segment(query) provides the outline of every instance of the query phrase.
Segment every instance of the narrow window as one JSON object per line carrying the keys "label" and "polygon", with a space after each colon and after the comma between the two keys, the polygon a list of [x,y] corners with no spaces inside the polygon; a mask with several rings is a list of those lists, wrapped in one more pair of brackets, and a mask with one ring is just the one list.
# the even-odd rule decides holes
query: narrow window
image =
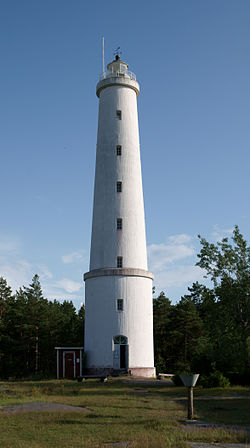
{"label": "narrow window", "polygon": [[117,156],[121,156],[122,152],[122,147],[118,145],[117,147],[116,145]]}
{"label": "narrow window", "polygon": [[117,192],[122,192],[122,182],[117,182]]}
{"label": "narrow window", "polygon": [[124,307],[123,309],[123,299],[117,299],[117,311],[123,311]]}
{"label": "narrow window", "polygon": [[122,113],[121,110],[116,110],[116,116],[120,121],[122,117]]}
{"label": "narrow window", "polygon": [[122,230],[122,218],[117,218],[117,230]]}
{"label": "narrow window", "polygon": [[122,268],[123,266],[123,258],[121,257],[117,257],[117,268]]}

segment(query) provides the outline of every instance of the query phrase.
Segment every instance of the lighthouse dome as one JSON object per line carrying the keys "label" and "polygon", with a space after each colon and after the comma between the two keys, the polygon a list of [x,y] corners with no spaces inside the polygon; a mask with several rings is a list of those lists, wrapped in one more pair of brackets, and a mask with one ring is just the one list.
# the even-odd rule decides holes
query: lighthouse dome
{"label": "lighthouse dome", "polygon": [[115,85],[119,85],[126,86],[131,88],[135,91],[137,96],[139,95],[139,90],[140,90],[138,82],[136,80],[136,75],[132,72],[128,70],[128,64],[120,60],[119,55],[116,59],[107,65],[107,71],[102,73],[99,78],[99,81],[96,88],[96,93],[99,98],[101,90],[107,87]]}
{"label": "lighthouse dome", "polygon": [[119,59],[116,59],[108,64],[107,67],[108,72],[107,75],[113,75],[115,72],[116,76],[123,75],[121,76],[126,75],[126,73],[128,70],[128,64],[124,62]]}

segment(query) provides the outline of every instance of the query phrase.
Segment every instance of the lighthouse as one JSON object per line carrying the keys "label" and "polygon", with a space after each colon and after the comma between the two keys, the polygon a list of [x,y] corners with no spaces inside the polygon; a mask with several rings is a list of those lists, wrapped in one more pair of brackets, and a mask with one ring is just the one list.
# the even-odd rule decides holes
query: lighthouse
{"label": "lighthouse", "polygon": [[137,101],[140,89],[135,75],[128,70],[128,66],[117,54],[114,60],[107,65],[107,71],[102,74],[96,88],[96,93],[99,100],[98,134],[97,139],[95,178],[91,247],[89,272],[84,274],[85,286],[85,335],[84,352],[86,373],[95,374],[118,372],[128,372],[135,376],[155,377],[153,346],[152,273],[148,271],[142,182],[141,169]]}

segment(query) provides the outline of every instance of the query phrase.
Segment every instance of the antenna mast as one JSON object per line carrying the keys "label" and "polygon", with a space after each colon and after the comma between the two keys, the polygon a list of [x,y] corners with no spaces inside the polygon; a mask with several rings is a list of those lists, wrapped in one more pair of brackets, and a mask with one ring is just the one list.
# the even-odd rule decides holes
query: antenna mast
{"label": "antenna mast", "polygon": [[105,70],[104,55],[104,37],[102,37],[102,61],[103,75],[103,79],[105,74]]}

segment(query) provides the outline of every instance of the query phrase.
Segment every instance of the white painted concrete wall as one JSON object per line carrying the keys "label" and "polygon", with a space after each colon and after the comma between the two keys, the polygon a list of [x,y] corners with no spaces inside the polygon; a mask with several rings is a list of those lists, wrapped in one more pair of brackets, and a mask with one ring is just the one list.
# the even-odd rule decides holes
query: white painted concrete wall
{"label": "white painted concrete wall", "polygon": [[[144,210],[141,171],[139,136],[137,106],[137,96],[140,87],[136,81],[125,77],[111,77],[102,80],[97,86],[97,93],[100,98],[98,128],[95,181],[90,264],[90,271],[117,267],[117,256],[123,256],[123,268],[133,268],[147,271],[147,259]],[[85,279],[86,286],[85,351],[85,368],[113,368],[113,336],[122,335],[128,337],[129,368],[151,368],[150,375],[154,372],[153,340],[152,289],[152,280],[146,277],[134,275],[104,275]],[[117,311],[116,299],[124,299],[124,311]],[[123,218],[123,230],[117,230],[117,218]],[[117,181],[122,181],[122,192],[118,194],[116,188]],[[116,145],[122,146],[122,156],[117,156]],[[122,120],[117,119],[116,110],[122,111]]]}
{"label": "white painted concrete wall", "polygon": [[[100,94],[96,167],[91,249],[90,270],[106,267],[116,267],[116,256],[123,256],[123,266],[136,268],[147,269],[147,261],[143,196],[142,187],[140,153],[136,93],[131,88],[120,86],[112,86],[102,90]],[[117,232],[116,221],[120,216],[123,220],[123,232]],[[116,181],[122,181],[122,193],[116,193]],[[122,146],[122,156],[116,156],[116,145]],[[117,119],[116,110],[122,110],[122,120]]]}
{"label": "white painted concrete wall", "polygon": [[[99,277],[86,280],[86,315],[88,316],[86,320],[85,345],[85,355],[88,368],[100,367],[113,367],[113,353],[114,347],[112,343],[114,335],[123,335],[128,338],[129,354],[129,368],[138,367],[154,367],[153,350],[153,329],[152,306],[152,280],[141,277],[109,277]],[[124,301],[124,311],[117,311],[116,304],[116,300],[122,298]]]}

